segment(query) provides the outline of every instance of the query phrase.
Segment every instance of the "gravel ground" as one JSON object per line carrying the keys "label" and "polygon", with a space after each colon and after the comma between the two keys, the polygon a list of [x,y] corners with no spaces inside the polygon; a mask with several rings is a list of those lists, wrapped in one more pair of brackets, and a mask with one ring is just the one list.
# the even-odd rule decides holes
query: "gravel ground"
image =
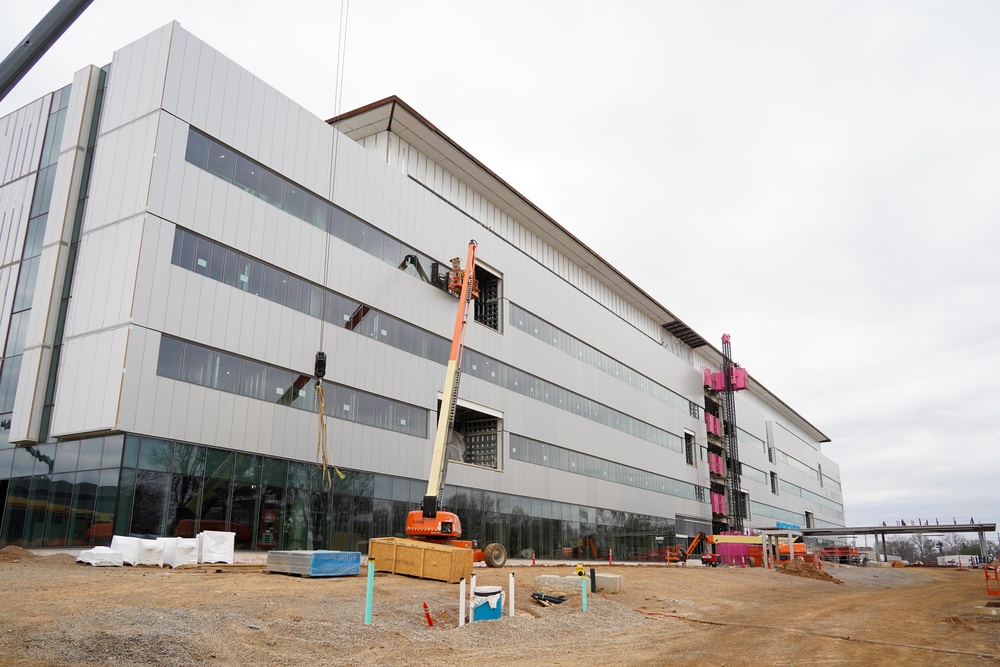
{"label": "gravel ground", "polygon": [[[219,665],[429,665],[444,661],[501,665],[638,665],[788,665],[815,664],[1000,665],[1000,621],[971,612],[986,599],[981,572],[827,566],[824,570],[845,583],[839,585],[806,576],[784,576],[762,569],[597,565],[598,572],[623,575],[624,588],[619,595],[589,595],[586,613],[577,594],[561,605],[542,607],[530,601],[536,574],[573,575],[572,566],[476,569],[480,585],[507,585],[511,571],[516,577],[517,615],[458,628],[458,585],[377,573],[372,626],[363,624],[366,576],[314,579],[261,573],[259,568],[97,568],[75,564],[69,555],[39,557],[0,550],[0,585],[12,603],[0,608],[0,665]],[[422,609],[426,601],[436,625],[429,628]]]}

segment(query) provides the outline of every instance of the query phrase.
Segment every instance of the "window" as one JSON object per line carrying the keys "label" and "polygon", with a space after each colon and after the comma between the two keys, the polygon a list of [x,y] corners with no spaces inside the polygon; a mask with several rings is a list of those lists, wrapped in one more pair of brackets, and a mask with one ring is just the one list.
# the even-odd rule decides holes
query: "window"
{"label": "window", "polygon": [[188,135],[186,154],[186,160],[196,166],[202,169],[206,168],[210,140],[205,136],[198,132],[191,130]]}
{"label": "window", "polygon": [[475,302],[474,320],[496,331],[501,331],[501,318],[502,279],[498,276],[478,264],[475,268],[475,275],[479,288],[479,296]]}
{"label": "window", "polygon": [[210,147],[206,167],[209,172],[214,174],[232,183],[234,177],[236,162],[236,153],[227,147],[212,141]]}
{"label": "window", "polygon": [[260,400],[268,400],[267,391],[267,374],[268,368],[262,364],[248,359],[244,359],[242,364],[239,393],[248,397]]}
{"label": "window", "polygon": [[687,464],[692,466],[696,465],[695,454],[695,442],[694,435],[689,432],[685,432],[684,439],[685,437],[685,455]]}
{"label": "window", "polygon": [[259,190],[259,195],[261,199],[279,208],[282,208],[282,199],[284,184],[283,179],[271,171],[265,168],[261,168],[261,174]]}
{"label": "window", "polygon": [[771,492],[776,495],[778,494],[778,478],[776,472],[772,471],[768,474],[770,475],[770,480]]}
{"label": "window", "polygon": [[306,222],[324,231],[328,231],[328,222],[332,206],[314,195],[307,193],[306,197],[305,216]]}
{"label": "window", "polygon": [[[457,407],[456,412],[453,438],[449,444],[447,453],[449,460],[457,461],[486,468],[500,469],[500,447],[502,428],[502,420],[494,416],[483,413],[470,408]],[[545,466],[550,466],[549,446],[541,443],[533,443],[533,462]]]}
{"label": "window", "polygon": [[292,215],[299,218],[304,218],[305,212],[305,192],[297,186],[286,181],[284,190],[283,209]]}
{"label": "window", "polygon": [[211,387],[213,378],[216,352],[212,350],[193,345],[186,345],[181,368],[181,379],[186,382]]}
{"label": "window", "polygon": [[237,393],[240,385],[241,371],[241,364],[242,360],[238,357],[220,352],[217,355],[217,373],[214,384],[215,388],[232,393]]}
{"label": "window", "polygon": [[348,223],[346,239],[350,244],[360,249],[364,249],[366,225],[352,216],[349,216],[347,221]]}
{"label": "window", "polygon": [[260,189],[261,173],[261,167],[254,162],[238,154],[236,162],[235,177],[235,184],[248,192],[252,194],[257,195]]}

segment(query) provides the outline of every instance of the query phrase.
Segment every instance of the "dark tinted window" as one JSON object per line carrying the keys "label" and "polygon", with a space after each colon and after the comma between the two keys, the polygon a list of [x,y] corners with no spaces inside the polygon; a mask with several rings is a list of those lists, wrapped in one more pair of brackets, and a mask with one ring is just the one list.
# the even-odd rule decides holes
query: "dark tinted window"
{"label": "dark tinted window", "polygon": [[207,162],[208,153],[210,142],[208,138],[198,132],[191,130],[188,135],[186,154],[186,160],[198,167],[205,169]]}
{"label": "dark tinted window", "polygon": [[284,181],[277,175],[266,168],[262,168],[259,194],[260,198],[280,208],[282,205],[282,198],[284,185]]}
{"label": "dark tinted window", "polygon": [[230,182],[233,182],[236,162],[236,155],[234,151],[213,141],[210,146],[206,167],[208,171]]}
{"label": "dark tinted window", "polygon": [[297,186],[286,181],[284,191],[283,208],[288,213],[299,218],[304,218],[305,206],[305,192]]}
{"label": "dark tinted window", "polygon": [[258,194],[260,188],[261,172],[261,167],[254,162],[240,155],[236,157],[235,184],[254,195]]}

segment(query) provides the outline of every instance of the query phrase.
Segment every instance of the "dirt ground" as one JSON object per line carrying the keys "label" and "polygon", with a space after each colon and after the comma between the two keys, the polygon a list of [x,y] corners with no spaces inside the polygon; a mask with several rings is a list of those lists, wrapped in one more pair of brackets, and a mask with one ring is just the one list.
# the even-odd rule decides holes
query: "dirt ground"
{"label": "dirt ground", "polygon": [[[574,575],[573,566],[516,566],[495,570],[475,568],[479,585],[507,585],[512,571],[516,581],[515,617],[457,627],[459,586],[380,573],[375,576],[373,625],[364,625],[366,576],[310,579],[262,572],[260,567],[178,569],[93,567],[76,563],[70,555],[36,556],[13,547],[0,551],[0,664],[36,666],[115,665],[436,665],[444,662],[467,665],[903,665],[1000,665],[1000,618],[973,614],[973,607],[987,601],[982,571],[933,569],[826,566],[823,571],[844,583],[813,576],[788,576],[762,569],[596,565],[597,572],[624,576],[621,594],[588,595],[588,611],[583,612],[579,594],[560,605],[541,607],[530,600],[536,574]],[[426,601],[435,624],[428,628],[422,605]]]}

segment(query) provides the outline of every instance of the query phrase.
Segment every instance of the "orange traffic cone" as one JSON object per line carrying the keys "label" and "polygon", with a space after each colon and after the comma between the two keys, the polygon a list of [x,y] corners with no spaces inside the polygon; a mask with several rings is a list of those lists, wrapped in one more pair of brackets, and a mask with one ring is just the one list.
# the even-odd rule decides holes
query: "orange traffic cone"
{"label": "orange traffic cone", "polygon": [[746,569],[746,559],[744,558],[741,559],[742,563],[742,568],[745,569]]}

